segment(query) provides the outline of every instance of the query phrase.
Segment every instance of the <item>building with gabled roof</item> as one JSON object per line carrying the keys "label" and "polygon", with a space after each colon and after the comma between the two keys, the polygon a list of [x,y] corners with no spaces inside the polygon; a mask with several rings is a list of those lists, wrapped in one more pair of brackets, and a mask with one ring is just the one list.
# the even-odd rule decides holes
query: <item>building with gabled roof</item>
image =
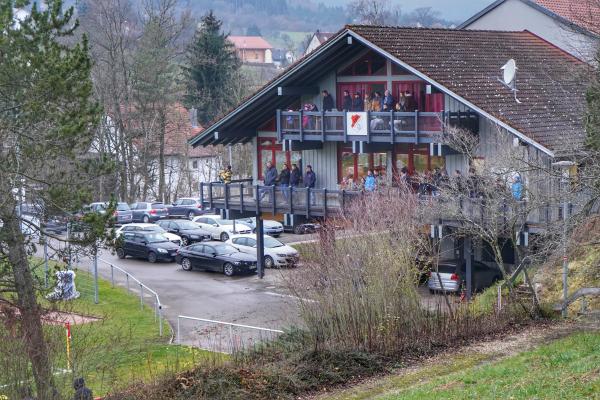
{"label": "building with gabled roof", "polygon": [[314,50],[329,39],[335,35],[335,32],[322,32],[318,29],[312,36],[308,43],[307,47],[304,52],[304,56]]}
{"label": "building with gabled roof", "polygon": [[257,64],[273,64],[272,54],[273,46],[261,36],[228,36],[228,40],[234,44],[238,58],[244,63]]}
{"label": "building with gabled roof", "polygon": [[[252,143],[255,152],[253,179],[244,198],[223,200],[213,186],[201,185],[201,195],[206,206],[233,212],[268,213],[279,215],[291,225],[304,218],[326,217],[343,209],[349,195],[347,182],[361,182],[369,168],[377,171],[392,186],[402,169],[413,175],[424,175],[436,168],[467,173],[472,166],[465,155],[452,150],[442,142],[446,126],[457,126],[473,132],[479,139],[477,160],[493,159],[500,145],[519,147],[533,159],[551,162],[574,154],[585,145],[584,121],[587,63],[530,32],[412,28],[377,26],[348,25],[315,50],[298,61],[189,141],[194,147],[221,144]],[[270,162],[280,170],[283,164],[311,165],[316,174],[317,195],[313,206],[304,194],[292,197],[292,202],[283,201],[284,195],[274,188],[276,202],[264,204],[251,194],[263,180],[266,162]],[[347,110],[343,97],[345,92],[362,95],[389,92],[396,102],[401,94],[407,99],[402,108],[377,111]],[[514,59],[518,68],[516,79],[517,95],[501,82],[501,67],[510,59]],[[322,90],[327,90],[334,98],[334,109],[323,111]],[[538,223],[549,216],[535,215],[530,223]],[[319,111],[307,111],[307,105],[316,105]],[[237,188],[227,194],[241,193]]]}
{"label": "building with gabled roof", "polygon": [[513,31],[527,30],[535,34],[575,56],[587,62],[593,61],[600,36],[600,3],[596,0],[497,0],[457,27],[463,29]]}

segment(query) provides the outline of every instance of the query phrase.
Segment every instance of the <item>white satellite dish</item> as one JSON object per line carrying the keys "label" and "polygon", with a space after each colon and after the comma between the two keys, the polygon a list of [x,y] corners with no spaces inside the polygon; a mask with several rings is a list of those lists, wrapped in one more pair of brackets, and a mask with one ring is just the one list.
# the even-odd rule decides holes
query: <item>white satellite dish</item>
{"label": "white satellite dish", "polygon": [[517,98],[516,77],[516,73],[518,69],[516,63],[514,59],[510,59],[505,65],[500,68],[503,70],[503,79],[497,79],[501,82],[514,93],[515,100],[519,105],[522,102]]}
{"label": "white satellite dish", "polygon": [[503,70],[503,80],[505,84],[505,85],[510,86],[514,83],[517,69],[515,60],[514,59],[510,59],[501,69]]}

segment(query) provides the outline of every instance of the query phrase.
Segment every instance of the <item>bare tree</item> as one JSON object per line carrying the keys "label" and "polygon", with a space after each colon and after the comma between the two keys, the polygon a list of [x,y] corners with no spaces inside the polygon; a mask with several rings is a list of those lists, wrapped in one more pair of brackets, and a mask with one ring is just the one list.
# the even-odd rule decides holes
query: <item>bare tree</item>
{"label": "bare tree", "polygon": [[397,23],[400,16],[400,8],[393,6],[390,0],[355,0],[347,6],[349,14],[356,22],[372,25],[392,25]]}

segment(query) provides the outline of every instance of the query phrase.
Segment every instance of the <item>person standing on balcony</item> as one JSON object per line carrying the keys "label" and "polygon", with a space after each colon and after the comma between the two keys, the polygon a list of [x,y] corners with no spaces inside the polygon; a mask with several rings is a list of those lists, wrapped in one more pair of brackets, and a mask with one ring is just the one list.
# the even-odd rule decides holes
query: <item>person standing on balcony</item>
{"label": "person standing on balcony", "polygon": [[[307,165],[306,168],[306,174],[305,174],[303,183],[306,188],[313,189],[315,188],[316,180],[316,175],[312,169],[312,165]],[[310,200],[312,205],[316,204],[315,203],[315,196],[313,191],[311,189],[310,194]]]}
{"label": "person standing on balcony", "polygon": [[[264,186],[274,186],[276,182],[278,175],[277,170],[270,161],[266,163],[266,169],[264,173]],[[263,188],[260,195],[260,200],[262,201],[266,193],[270,193],[270,190],[266,188]]]}
{"label": "person standing on balcony", "polygon": [[290,187],[294,188],[299,186],[302,180],[302,176],[301,172],[298,167],[297,164],[292,164],[292,169],[290,175]]}
{"label": "person standing on balcony", "polygon": [[352,98],[348,90],[344,90],[343,93],[343,98],[342,107],[343,111],[347,112],[352,111],[352,102],[353,104]]}
{"label": "person standing on balcony", "polygon": [[229,165],[219,173],[219,177],[222,182],[227,184],[230,183],[231,183],[232,178],[232,174],[231,165]]}
{"label": "person standing on balcony", "polygon": [[327,90],[323,90],[322,93],[323,98],[322,103],[322,110],[325,111],[332,111],[334,108],[334,100]]}
{"label": "person standing on balcony", "polygon": [[[379,92],[375,92],[372,99],[370,103],[370,107],[369,111],[376,112],[381,112],[382,102],[383,100]],[[373,117],[370,122],[371,131],[379,129],[383,129],[384,122],[382,118],[378,117]]]}
{"label": "person standing on balcony", "polygon": [[370,192],[374,192],[376,188],[376,179],[372,170],[369,170],[366,178],[365,179],[364,185],[365,191]]}
{"label": "person standing on balcony", "polygon": [[395,100],[393,96],[391,94],[389,90],[385,90],[382,105],[382,111],[391,111],[394,107]]}
{"label": "person standing on balcony", "polygon": [[364,94],[363,103],[363,111],[367,112],[369,111],[373,111],[372,108],[372,96],[367,93]]}
{"label": "person standing on balcony", "polygon": [[364,111],[364,106],[363,99],[361,99],[361,94],[360,92],[356,92],[353,99],[352,103],[352,107],[351,111],[358,112]]}
{"label": "person standing on balcony", "polygon": [[289,199],[289,197],[288,193],[290,185],[290,178],[291,174],[289,169],[287,163],[284,163],[278,179],[279,183],[280,189],[283,193],[284,199],[285,197],[286,203]]}

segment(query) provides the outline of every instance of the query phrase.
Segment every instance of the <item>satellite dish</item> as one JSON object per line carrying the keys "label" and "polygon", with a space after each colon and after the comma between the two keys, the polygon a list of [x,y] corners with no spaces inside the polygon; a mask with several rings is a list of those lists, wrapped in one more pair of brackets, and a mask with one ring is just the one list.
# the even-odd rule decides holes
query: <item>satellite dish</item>
{"label": "satellite dish", "polygon": [[518,69],[516,66],[516,63],[514,59],[510,59],[505,65],[500,68],[503,70],[503,79],[498,78],[498,80],[511,90],[514,94],[515,101],[519,104],[522,102],[517,98],[516,77],[516,73]]}
{"label": "satellite dish", "polygon": [[515,60],[514,59],[510,59],[501,69],[503,70],[503,79],[504,83],[508,86],[512,86],[514,82],[516,74],[517,69]]}

